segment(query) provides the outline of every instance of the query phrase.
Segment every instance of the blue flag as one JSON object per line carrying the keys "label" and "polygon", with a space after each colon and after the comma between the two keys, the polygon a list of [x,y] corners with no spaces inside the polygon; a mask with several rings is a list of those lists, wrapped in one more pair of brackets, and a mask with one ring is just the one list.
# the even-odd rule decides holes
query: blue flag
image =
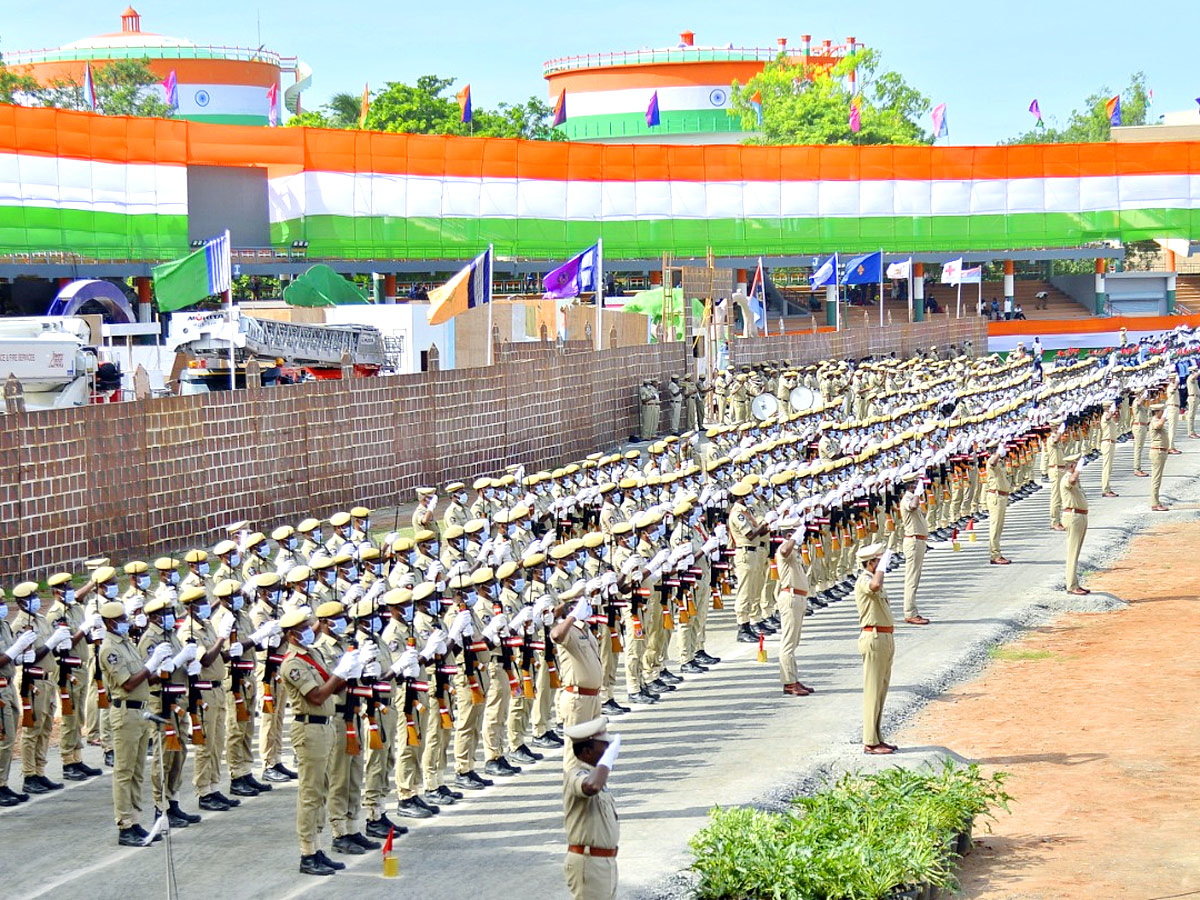
{"label": "blue flag", "polygon": [[881,281],[882,273],[882,253],[878,251],[874,253],[855,257],[847,261],[842,283],[848,285],[871,284],[877,284]]}
{"label": "blue flag", "polygon": [[648,127],[655,127],[660,125],[660,117],[659,100],[656,90],[653,94],[646,112],[645,120]]}
{"label": "blue flag", "polygon": [[835,253],[824,261],[814,272],[810,278],[810,287],[815,288],[826,285],[837,284],[838,278],[838,254]]}

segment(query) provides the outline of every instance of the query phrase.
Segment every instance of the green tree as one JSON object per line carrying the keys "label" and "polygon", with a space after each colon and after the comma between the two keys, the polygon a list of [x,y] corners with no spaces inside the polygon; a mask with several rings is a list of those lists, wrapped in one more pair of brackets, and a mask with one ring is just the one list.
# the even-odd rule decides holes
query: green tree
{"label": "green tree", "polygon": [[[1005,142],[1009,144],[1053,143],[1082,143],[1105,142],[1111,139],[1111,126],[1106,104],[1115,94],[1106,86],[1102,86],[1099,91],[1090,95],[1085,99],[1083,107],[1072,111],[1064,127],[1035,127]],[[1132,75],[1128,85],[1120,94],[1122,126],[1146,125],[1146,116],[1149,104],[1149,97],[1144,73],[1139,71]]]}
{"label": "green tree", "polygon": [[[145,58],[120,60],[93,67],[92,72],[97,112],[106,115],[114,115],[168,118],[174,110],[160,95],[157,88],[161,80],[150,70],[150,59]],[[86,110],[90,107],[85,99],[81,75],[79,79],[56,79],[49,87],[38,90],[36,99],[40,105],[72,110]]]}
{"label": "green tree", "polygon": [[[787,144],[929,144],[932,138],[920,124],[931,105],[929,99],[912,87],[896,72],[880,70],[880,55],[873,48],[865,48],[844,58],[830,69],[807,68],[782,54],[744,85],[733,82],[731,114],[740,115],[744,129],[759,132],[759,136],[748,139],[747,143],[772,145]],[[860,107],[861,130],[855,134],[850,127],[851,93],[848,80],[851,73],[856,76]],[[761,97],[762,125],[750,100],[757,92]]]}
{"label": "green tree", "polygon": [[359,123],[361,110],[361,95],[357,96],[346,92],[340,92],[333,95],[324,107],[325,114],[330,123],[330,127],[345,129],[357,128]]}
{"label": "green tree", "polygon": [[13,104],[17,102],[21,95],[30,96],[34,95],[38,89],[36,81],[30,76],[18,74],[5,65],[2,56],[0,56],[0,103]]}

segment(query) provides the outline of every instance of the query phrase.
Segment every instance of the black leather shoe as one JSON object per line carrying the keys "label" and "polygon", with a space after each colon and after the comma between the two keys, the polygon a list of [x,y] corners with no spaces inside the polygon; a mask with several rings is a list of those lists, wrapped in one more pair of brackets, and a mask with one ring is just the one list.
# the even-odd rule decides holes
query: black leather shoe
{"label": "black leather shoe", "polygon": [[16,795],[9,792],[0,793],[0,808],[14,807],[20,804],[21,801],[18,799]]}
{"label": "black leather shoe", "polygon": [[657,700],[661,698],[662,691],[653,686],[651,683],[643,684],[641,692]]}
{"label": "black leather shoe", "polygon": [[37,795],[49,793],[52,789],[38,781],[37,776],[28,776],[24,778],[23,787],[23,792],[30,794]]}
{"label": "black leather shoe", "polygon": [[215,792],[212,796],[214,796],[221,801],[225,803],[232,808],[237,808],[240,804],[240,800],[229,798],[219,792]]}
{"label": "black leather shoe", "polygon": [[106,750],[103,757],[104,765],[111,767],[114,765],[114,751],[110,750]]}
{"label": "black leather shoe", "polygon": [[739,626],[737,633],[737,642],[748,643],[758,643],[758,634],[750,624],[746,623]]}
{"label": "black leather shoe", "polygon": [[74,764],[77,771],[81,772],[87,777],[96,777],[102,774],[102,769],[91,767],[81,762]]}
{"label": "black leather shoe", "polygon": [[649,686],[659,693],[667,693],[676,691],[677,689],[674,684],[669,684],[662,679],[658,678],[651,682]]}
{"label": "black leather shoe", "polygon": [[298,774],[294,771],[285,767],[281,762],[271,767],[271,769],[284,775],[290,780],[294,780],[298,779]]}
{"label": "black leather shoe", "polygon": [[[149,837],[149,833],[139,824],[135,824],[131,829],[136,832],[143,842],[146,842]],[[148,843],[156,843],[162,839],[162,835],[157,833],[152,840],[148,841]]]}
{"label": "black leather shoe", "polygon": [[345,836],[349,839],[365,850],[370,851],[381,849],[382,845],[380,842],[370,839],[358,832]]}
{"label": "black leather shoe", "polygon": [[324,865],[336,871],[340,871],[346,869],[346,864],[332,859],[322,850],[318,850],[315,855],[320,861]]}
{"label": "black leather shoe", "polygon": [[[171,828],[186,828],[191,824],[189,820],[177,815],[169,808],[166,814],[168,823]],[[157,808],[154,811],[156,819],[162,814]]]}
{"label": "black leather shoe", "polygon": [[503,756],[486,762],[484,770],[485,774],[498,777],[510,777],[520,773],[521,771],[520,767],[514,766]]}
{"label": "black leather shoe", "polygon": [[668,684],[676,685],[682,683],[684,679],[664,668],[660,673],[659,678],[660,679]]}
{"label": "black leather shoe", "polygon": [[643,689],[629,696],[629,702],[636,705],[652,705],[658,702],[658,698],[648,693]]}
{"label": "black leather shoe", "polygon": [[10,788],[6,786],[0,788],[0,797],[11,799],[19,803],[27,802],[29,799],[29,795],[27,794],[15,792]]}
{"label": "black leather shoe", "polygon": [[198,804],[200,809],[206,811],[213,811],[222,812],[230,810],[231,806],[221,798],[221,795],[214,793],[208,795],[200,796]]}
{"label": "black leather shoe", "polygon": [[[423,802],[428,806],[440,803],[447,805],[452,805],[456,802],[458,798],[441,793],[441,788],[431,792],[426,792],[422,798]],[[449,792],[449,787],[445,789]],[[461,792],[452,792],[457,794]]]}
{"label": "black leather shoe", "polygon": [[[528,764],[538,761],[545,757],[541,754],[536,753],[529,749],[526,745],[522,744],[509,754],[512,758],[518,762]],[[607,704],[603,709],[607,709]]]}
{"label": "black leather shoe", "polygon": [[329,876],[335,874],[335,869],[323,863],[320,858],[319,853],[306,856],[302,856],[300,860],[299,872],[306,875]]}
{"label": "black leather shoe", "polygon": [[463,799],[463,793],[452,790],[448,785],[443,785],[436,789],[436,793],[449,803]]}
{"label": "black leather shoe", "polygon": [[231,794],[238,797],[253,797],[258,796],[258,791],[245,782],[244,778],[233,779],[230,785]]}
{"label": "black leather shoe", "polygon": [[356,841],[350,834],[333,838],[332,847],[333,850],[342,854],[351,855],[363,855],[368,851]]}
{"label": "black leather shoe", "polygon": [[244,775],[244,783],[248,785],[260,793],[268,792],[272,790],[271,785],[260,782],[254,778],[252,774]]}
{"label": "black leather shoe", "polygon": [[768,636],[774,635],[777,631],[767,620],[763,620],[755,623],[755,627],[760,633],[764,633]]}
{"label": "black leather shoe", "polygon": [[203,820],[201,816],[188,813],[181,808],[177,802],[170,802],[168,809],[168,813],[180,818],[187,820],[191,824],[197,824]]}
{"label": "black leather shoe", "polygon": [[408,829],[404,826],[392,822],[385,813],[380,815],[379,819],[367,822],[365,830],[368,836],[387,839],[394,829],[394,835],[398,837],[408,833]]}
{"label": "black leather shoe", "polygon": [[482,787],[488,787],[494,785],[494,781],[490,779],[484,778],[478,775],[478,773],[473,770],[465,774]]}
{"label": "black leather shoe", "polygon": [[[602,712],[607,715],[612,716],[616,716],[623,715],[627,709],[621,707],[615,700],[611,699],[602,704]],[[512,756],[519,761],[524,762],[529,761],[521,759],[515,751]]]}
{"label": "black leather shoe", "polygon": [[89,776],[79,769],[79,764],[64,764],[62,772],[62,776],[64,780],[76,782],[86,780]]}
{"label": "black leather shoe", "polygon": [[471,777],[471,773],[465,773],[461,774],[457,774],[454,779],[454,783],[456,787],[466,791],[475,791],[482,790],[485,785],[477,782]]}
{"label": "black leather shoe", "polygon": [[683,673],[688,674],[701,674],[706,672],[709,670],[694,660],[682,664],[679,670]]}
{"label": "black leather shoe", "polygon": [[774,628],[777,630],[781,629],[781,622],[779,614],[775,613],[768,617],[766,621]]}
{"label": "black leather shoe", "polygon": [[134,827],[119,830],[118,839],[119,846],[136,847],[143,846],[143,838]]}
{"label": "black leather shoe", "polygon": [[809,605],[819,608],[824,608],[829,605],[827,601],[823,599],[819,595],[815,595],[809,599]]}
{"label": "black leather shoe", "polygon": [[283,783],[291,780],[288,775],[279,771],[277,767],[272,767],[264,770],[263,775],[264,782],[275,783]]}
{"label": "black leather shoe", "polygon": [[551,731],[547,732],[532,739],[530,743],[534,747],[548,749],[555,749],[563,746],[563,740]]}
{"label": "black leather shoe", "polygon": [[[433,792],[432,794],[428,794],[424,797],[420,796],[414,796],[411,800],[419,806],[424,808],[433,814],[437,814],[441,811],[437,801],[444,800],[443,795],[437,792]],[[452,796],[449,800],[444,802],[453,803],[455,798]],[[452,795],[455,793],[450,791],[447,787],[447,792]]]}
{"label": "black leather shoe", "polygon": [[721,661],[720,658],[711,655],[702,650],[696,653],[695,658],[702,664],[708,666],[712,666],[717,664]]}
{"label": "black leather shoe", "polygon": [[53,791],[64,789],[64,784],[60,782],[54,782],[50,780],[44,775],[36,775],[37,778],[42,785]]}
{"label": "black leather shoe", "polygon": [[[424,819],[429,818],[434,814],[426,804],[414,797],[404,799],[399,801],[397,812],[398,816],[416,819]],[[367,830],[371,834],[371,823],[368,823]]]}

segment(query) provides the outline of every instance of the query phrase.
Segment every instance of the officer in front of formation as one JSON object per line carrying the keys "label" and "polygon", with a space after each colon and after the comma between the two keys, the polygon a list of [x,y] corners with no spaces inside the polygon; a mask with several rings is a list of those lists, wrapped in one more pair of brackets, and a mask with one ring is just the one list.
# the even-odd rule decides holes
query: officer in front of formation
{"label": "officer in front of formation", "polygon": [[574,900],[612,900],[616,897],[618,880],[617,857],[619,841],[619,825],[614,798],[607,789],[608,779],[620,752],[621,737],[607,732],[608,719],[603,716],[564,728],[564,735],[570,742],[574,761],[565,774],[563,790],[565,827],[568,847],[564,867],[568,889]]}

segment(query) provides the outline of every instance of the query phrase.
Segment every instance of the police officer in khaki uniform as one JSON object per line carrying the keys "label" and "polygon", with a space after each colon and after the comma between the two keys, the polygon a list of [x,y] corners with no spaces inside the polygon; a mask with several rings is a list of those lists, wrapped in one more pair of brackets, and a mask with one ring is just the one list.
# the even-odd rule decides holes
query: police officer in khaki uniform
{"label": "police officer in khaki uniform", "polygon": [[1161,503],[1160,493],[1166,457],[1170,451],[1170,437],[1164,415],[1164,407],[1160,403],[1151,407],[1151,417],[1148,427],[1150,441],[1151,481],[1150,502],[1152,511],[1167,511],[1168,507]]}
{"label": "police officer in khaki uniform", "polygon": [[361,675],[363,665],[357,651],[351,650],[333,659],[327,658],[315,644],[313,622],[304,610],[291,610],[278,622],[289,644],[281,668],[281,680],[287,692],[290,707],[294,712],[290,736],[297,760],[298,778],[297,809],[297,830],[301,851],[300,870],[302,874],[327,876],[346,866],[329,858],[319,844],[319,834],[326,822],[326,800],[329,788],[329,762],[336,748],[335,695],[344,690],[348,680]]}
{"label": "police officer in khaki uniform", "polygon": [[37,633],[26,630],[15,637],[9,624],[10,608],[2,588],[0,588],[0,807],[12,807],[29,800],[28,794],[15,792],[7,785],[20,717],[20,704],[17,693],[16,667],[37,638]]}
{"label": "police officer in khaki uniform", "polygon": [[994,565],[1006,565],[1012,562],[1001,553],[1001,540],[1009,499],[1012,489],[1005,460],[1006,448],[1004,444],[1000,444],[994,453],[989,456],[986,462],[986,491],[989,527],[989,541],[990,563]]}
{"label": "police officer in khaki uniform", "polygon": [[62,651],[65,658],[58,661],[60,666],[67,665],[66,687],[60,692],[60,750],[64,779],[75,781],[102,774],[101,770],[82,763],[83,729],[85,712],[87,643],[91,618],[77,601],[69,572],[59,572],[48,577],[47,582],[55,599],[46,616],[52,624],[63,624],[72,631],[71,646]]}
{"label": "police officer in khaki uniform", "polygon": [[40,794],[63,788],[63,783],[50,781],[44,774],[57,705],[58,662],[56,653],[70,646],[72,634],[67,625],[55,626],[41,614],[41,598],[37,595],[38,583],[30,581],[17,584],[11,594],[17,613],[10,623],[14,633],[32,632],[38,636],[24,655],[21,673],[23,705],[28,694],[31,720],[23,721],[21,751],[22,755],[23,791],[30,794]]}
{"label": "police officer in khaki uniform", "polygon": [[143,846],[150,836],[137,820],[142,807],[144,776],[147,752],[153,727],[141,714],[149,709],[151,683],[172,656],[170,644],[158,644],[147,661],[129,637],[129,623],[121,602],[105,602],[100,609],[106,633],[100,648],[100,665],[109,702],[114,751],[113,790],[115,820],[119,830],[118,843],[122,846]]}
{"label": "police officer in khaki uniform", "polygon": [[857,550],[856,557],[863,567],[855,583],[855,598],[860,629],[858,648],[864,664],[863,721],[863,735],[864,753],[876,755],[892,754],[898,748],[883,741],[881,734],[882,711],[889,687],[894,653],[894,623],[883,581],[891,554],[882,543],[874,543]]}
{"label": "police officer in khaki uniform", "polygon": [[[559,715],[565,728],[599,717],[601,706],[600,695],[604,679],[604,670],[601,662],[599,644],[587,625],[593,614],[593,609],[581,587],[575,586],[559,595],[562,604],[556,612],[563,617],[551,629],[551,639],[563,652],[558,656],[562,687],[558,704]],[[564,770],[569,771],[575,760],[568,744],[564,749]]]}
{"label": "police officer in khaki uniform", "polygon": [[617,857],[619,841],[619,824],[614,800],[606,788],[608,778],[618,757],[621,745],[620,736],[607,733],[607,717],[599,718],[564,728],[564,734],[571,744],[574,761],[565,776],[563,790],[565,827],[568,847],[564,868],[568,888],[574,900],[615,900],[618,882]]}
{"label": "police officer in khaki uniform", "polygon": [[785,695],[801,697],[813,693],[813,689],[801,683],[798,678],[795,657],[795,653],[800,640],[809,591],[809,580],[804,569],[800,548],[803,541],[804,527],[799,521],[778,524],[781,529],[798,526],[798,530],[784,539],[777,549],[775,559],[779,578],[778,593],[781,627],[779,654],[780,677]]}
{"label": "police officer in khaki uniform", "polygon": [[224,686],[226,646],[233,620],[226,620],[218,631],[211,622],[212,606],[203,587],[195,586],[182,591],[179,598],[188,613],[179,633],[183,642],[196,644],[196,657],[191,667],[199,662],[199,671],[188,675],[205,686],[200,694],[205,706],[202,714],[204,743],[195,748],[193,783],[199,799],[200,809],[207,811],[226,811],[240,804],[238,800],[225,797],[219,790],[221,780],[221,764],[226,738],[226,694]]}
{"label": "police officer in khaki uniform", "polygon": [[912,473],[905,478],[906,490],[900,501],[900,506],[904,532],[903,547],[905,568],[904,589],[904,616],[907,623],[917,625],[929,625],[929,620],[919,614],[916,602],[916,596],[921,577],[928,536],[928,524],[920,507],[919,492],[922,486],[917,473]]}
{"label": "police officer in khaki uniform", "polygon": [[1066,560],[1066,589],[1069,594],[1085,595],[1091,592],[1079,585],[1077,574],[1078,557],[1087,530],[1088,520],[1088,504],[1080,483],[1081,459],[1077,453],[1064,460],[1064,472],[1061,479],[1060,492],[1067,535]]}

